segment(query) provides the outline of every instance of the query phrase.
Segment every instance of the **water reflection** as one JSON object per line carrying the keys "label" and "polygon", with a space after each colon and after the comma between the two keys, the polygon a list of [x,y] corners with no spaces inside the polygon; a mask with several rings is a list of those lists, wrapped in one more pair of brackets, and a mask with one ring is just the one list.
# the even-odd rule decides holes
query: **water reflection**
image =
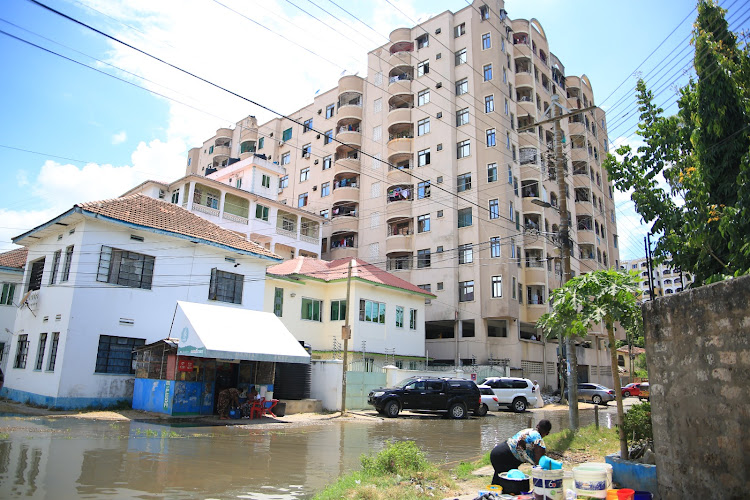
{"label": "water reflection", "polygon": [[[120,498],[203,498],[210,496],[227,498],[276,499],[307,498],[344,473],[358,468],[360,454],[379,451],[389,440],[414,440],[432,461],[454,466],[458,461],[476,459],[500,441],[543,418],[551,419],[554,432],[567,426],[567,412],[514,414],[501,412],[487,417],[456,421],[435,416],[405,417],[361,423],[331,420],[318,425],[268,430],[237,427],[176,427],[148,422],[108,422],[67,419],[23,418],[0,418],[0,431],[10,435],[0,442],[0,497],[53,498],[59,499],[115,497]],[[593,422],[593,413],[581,412],[581,425]]]}

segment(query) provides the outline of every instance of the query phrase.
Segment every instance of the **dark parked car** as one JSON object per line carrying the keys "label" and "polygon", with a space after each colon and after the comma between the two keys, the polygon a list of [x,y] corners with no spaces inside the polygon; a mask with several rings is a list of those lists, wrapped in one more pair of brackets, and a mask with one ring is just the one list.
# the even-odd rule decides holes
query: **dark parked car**
{"label": "dark parked car", "polygon": [[481,404],[480,390],[472,380],[420,377],[408,379],[391,388],[382,388],[371,391],[368,397],[368,403],[373,406],[379,413],[391,418],[397,416],[401,410],[418,410],[423,411],[446,412],[452,418],[459,419],[468,417],[468,412],[477,412]]}

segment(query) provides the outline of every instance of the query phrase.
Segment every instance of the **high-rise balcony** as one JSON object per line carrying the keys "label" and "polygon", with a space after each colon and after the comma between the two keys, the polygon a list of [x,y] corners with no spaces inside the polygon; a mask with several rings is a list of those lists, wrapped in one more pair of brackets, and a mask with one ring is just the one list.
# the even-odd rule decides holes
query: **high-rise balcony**
{"label": "high-rise balcony", "polygon": [[412,87],[413,75],[406,73],[399,73],[389,77],[389,81],[388,92],[393,95],[399,94],[412,93]]}
{"label": "high-rise balcony", "polygon": [[348,120],[350,121],[357,120],[361,121],[363,114],[363,100],[362,93],[358,92],[345,92],[339,95],[337,116],[341,122],[341,120]]}
{"label": "high-rise balcony", "polygon": [[340,95],[349,92],[354,92],[362,94],[364,82],[363,79],[358,76],[354,75],[347,75],[340,78],[338,84],[338,90]]}
{"label": "high-rise balcony", "polygon": [[358,150],[348,146],[340,145],[336,151],[335,157],[334,172],[336,175],[346,173],[360,173],[360,154]]}
{"label": "high-rise balcony", "polygon": [[413,218],[401,218],[388,222],[386,242],[386,253],[399,252],[407,252],[411,253],[413,250]]}
{"label": "high-rise balcony", "polygon": [[389,111],[387,119],[387,123],[389,128],[395,125],[399,124],[412,123],[412,105],[405,105],[402,107],[391,107]]}
{"label": "high-rise balcony", "polygon": [[339,120],[336,130],[336,139],[346,144],[357,147],[362,147],[361,121],[357,119],[348,118]]}
{"label": "high-rise balcony", "polygon": [[359,202],[360,193],[358,180],[358,176],[347,174],[335,175],[333,187],[333,202],[336,203],[350,202],[355,204]]}
{"label": "high-rise balcony", "polygon": [[388,183],[399,184],[405,184],[412,181],[411,168],[412,164],[410,159],[388,167],[387,177]]}

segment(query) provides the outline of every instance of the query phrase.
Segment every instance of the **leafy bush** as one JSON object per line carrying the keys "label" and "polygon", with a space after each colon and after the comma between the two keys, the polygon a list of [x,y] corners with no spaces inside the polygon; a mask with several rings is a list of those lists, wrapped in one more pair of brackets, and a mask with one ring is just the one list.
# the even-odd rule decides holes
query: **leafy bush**
{"label": "leafy bush", "polygon": [[375,455],[362,455],[360,459],[362,466],[363,472],[367,474],[397,474],[403,476],[408,476],[412,473],[417,472],[424,471],[430,467],[423,452],[419,449],[413,441],[402,441],[400,442],[389,442],[384,449]]}
{"label": "leafy bush", "polygon": [[651,441],[653,440],[653,434],[651,418],[651,410],[649,401],[631,407],[625,415],[623,425],[626,437],[630,443],[645,439]]}

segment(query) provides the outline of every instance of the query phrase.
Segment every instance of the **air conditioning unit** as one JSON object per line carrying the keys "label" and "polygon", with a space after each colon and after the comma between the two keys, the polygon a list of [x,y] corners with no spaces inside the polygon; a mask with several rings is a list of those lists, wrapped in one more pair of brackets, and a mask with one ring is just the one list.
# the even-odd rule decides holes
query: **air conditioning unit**
{"label": "air conditioning unit", "polygon": [[316,138],[319,139],[320,139],[321,135],[319,134],[317,134]]}
{"label": "air conditioning unit", "polygon": [[442,87],[442,82],[438,82],[436,85],[436,89],[437,87],[438,89]]}
{"label": "air conditioning unit", "polygon": [[317,165],[319,162],[319,160],[317,159],[315,160],[314,161],[314,165]]}
{"label": "air conditioning unit", "polygon": [[442,118],[442,112],[438,112],[436,116],[438,119]]}
{"label": "air conditioning unit", "polygon": [[320,114],[322,113],[322,109],[319,109],[317,112],[317,114],[321,115]]}
{"label": "air conditioning unit", "polygon": [[317,191],[317,185],[314,185],[312,188],[313,191]]}
{"label": "air conditioning unit", "polygon": [[441,33],[441,28],[437,28],[435,31],[435,33],[436,35]]}

